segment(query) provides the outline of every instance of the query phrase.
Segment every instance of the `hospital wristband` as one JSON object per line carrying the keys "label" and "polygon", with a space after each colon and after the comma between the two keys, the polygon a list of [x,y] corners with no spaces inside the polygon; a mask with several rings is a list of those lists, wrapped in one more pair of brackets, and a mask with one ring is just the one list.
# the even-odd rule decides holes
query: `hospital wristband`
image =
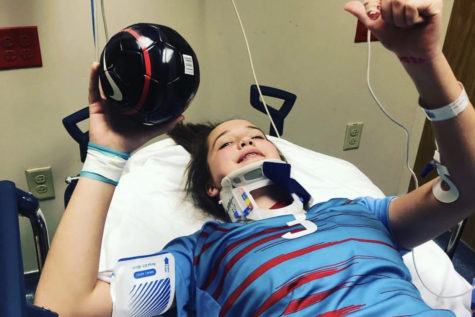
{"label": "hospital wristband", "polygon": [[462,88],[462,92],[456,100],[449,104],[439,108],[435,109],[426,109],[420,97],[419,100],[419,105],[421,106],[427,117],[431,121],[441,121],[450,119],[455,117],[463,111],[467,107],[469,103],[469,99],[465,89],[461,83],[459,83]]}
{"label": "hospital wristband", "polygon": [[80,176],[83,177],[94,179],[117,186],[120,177],[124,167],[130,155],[130,154],[117,151],[89,142],[88,145],[87,155]]}

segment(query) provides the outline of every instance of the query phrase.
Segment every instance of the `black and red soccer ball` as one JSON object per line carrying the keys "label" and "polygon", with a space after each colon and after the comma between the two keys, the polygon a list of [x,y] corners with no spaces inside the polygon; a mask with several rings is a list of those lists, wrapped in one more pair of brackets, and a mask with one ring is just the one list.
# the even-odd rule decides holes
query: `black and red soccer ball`
{"label": "black and red soccer ball", "polygon": [[176,117],[184,111],[195,95],[199,85],[200,77],[198,61],[192,48],[182,36],[174,30],[166,26],[147,23],[139,23],[130,26],[117,33],[109,40],[104,48],[100,58],[100,83],[103,92],[112,106],[117,108],[123,115],[130,115],[146,124],[159,124]]}

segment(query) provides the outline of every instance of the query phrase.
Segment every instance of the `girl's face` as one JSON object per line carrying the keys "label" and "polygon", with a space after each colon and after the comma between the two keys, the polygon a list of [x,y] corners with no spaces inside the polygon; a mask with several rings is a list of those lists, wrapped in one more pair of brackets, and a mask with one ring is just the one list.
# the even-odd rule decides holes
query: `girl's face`
{"label": "girl's face", "polygon": [[219,192],[221,181],[225,176],[239,168],[256,161],[267,159],[281,159],[277,149],[266,137],[262,131],[251,123],[245,120],[231,120],[218,125],[209,135],[207,140],[208,148],[207,162],[210,170],[213,183],[208,185],[207,191],[210,196],[216,196]]}

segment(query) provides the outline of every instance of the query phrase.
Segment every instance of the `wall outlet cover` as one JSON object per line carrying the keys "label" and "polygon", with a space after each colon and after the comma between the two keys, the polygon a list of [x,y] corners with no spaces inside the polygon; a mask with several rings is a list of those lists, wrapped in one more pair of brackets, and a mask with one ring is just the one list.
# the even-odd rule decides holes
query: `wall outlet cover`
{"label": "wall outlet cover", "polygon": [[43,167],[41,168],[35,168],[26,170],[25,173],[29,190],[34,196],[40,200],[55,198],[54,184],[52,171],[52,167]]}

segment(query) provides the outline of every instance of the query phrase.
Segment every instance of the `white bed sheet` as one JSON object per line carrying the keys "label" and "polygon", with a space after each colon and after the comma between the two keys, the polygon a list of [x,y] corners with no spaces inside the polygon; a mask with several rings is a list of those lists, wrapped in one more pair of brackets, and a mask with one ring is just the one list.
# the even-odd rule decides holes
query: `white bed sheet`
{"label": "white bed sheet", "polygon": [[[99,269],[99,277],[107,280],[107,275],[118,259],[141,254],[149,254],[161,250],[166,243],[176,237],[190,234],[201,228],[205,221],[212,219],[209,215],[194,207],[191,201],[184,193],[184,172],[190,156],[182,147],[177,145],[169,138],[147,146],[135,153],[128,161],[114,195],[107,218],[104,232]],[[300,182],[312,195],[315,203],[337,197],[354,198],[360,196],[385,197],[383,193],[357,168],[349,162],[312,151],[293,144],[285,140],[270,137],[287,159],[292,166],[292,176]],[[430,241],[414,249],[417,267],[425,284],[434,292],[445,295],[459,294],[471,288],[470,284],[456,272],[449,258],[434,242]],[[414,283],[427,303],[434,308],[451,309],[458,316],[471,316],[470,304],[471,298],[470,292],[458,298],[444,299],[431,294],[421,283],[419,278],[415,273],[411,253],[404,255],[404,261],[410,270]]]}

